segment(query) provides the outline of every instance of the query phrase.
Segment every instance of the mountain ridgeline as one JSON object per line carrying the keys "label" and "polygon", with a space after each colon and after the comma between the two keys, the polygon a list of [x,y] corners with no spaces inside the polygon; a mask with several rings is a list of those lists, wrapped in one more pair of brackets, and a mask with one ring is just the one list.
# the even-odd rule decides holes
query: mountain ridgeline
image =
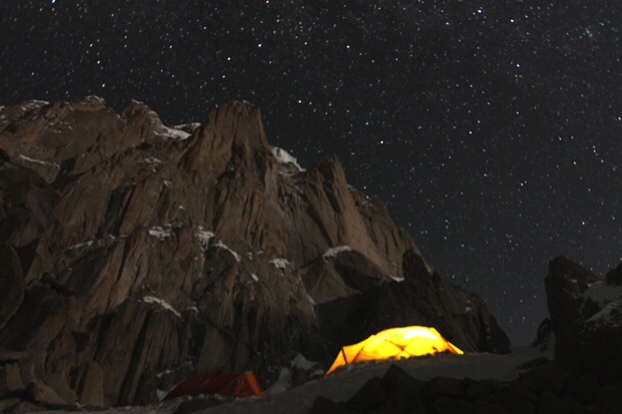
{"label": "mountain ridgeline", "polygon": [[349,187],[340,161],[332,157],[305,171],[281,149],[269,147],[257,106],[235,101],[213,110],[205,123],[168,128],[146,105],[133,101],[118,115],[99,98],[89,97],[79,101],[50,103],[34,101],[0,109],[0,399],[19,398],[49,407],[77,403],[96,407],[157,402],[157,389],[164,390],[195,372],[213,369],[253,369],[264,387],[273,382],[297,353],[328,366],[341,345],[357,342],[382,329],[408,325],[430,325],[464,351],[509,352],[509,341],[480,297],[445,281],[424,259],[410,236],[394,224],[381,201]]}

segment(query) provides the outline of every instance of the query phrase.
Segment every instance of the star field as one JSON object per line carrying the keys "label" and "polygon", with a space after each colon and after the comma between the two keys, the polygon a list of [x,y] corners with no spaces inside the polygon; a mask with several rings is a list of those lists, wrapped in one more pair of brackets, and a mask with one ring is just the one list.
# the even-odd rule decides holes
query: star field
{"label": "star field", "polygon": [[27,99],[70,100],[92,94],[101,96],[118,111],[132,98],[144,101],[169,125],[202,120],[213,106],[234,99],[246,99],[261,107],[270,144],[285,148],[307,167],[335,153],[344,164],[350,184],[385,201],[396,223],[410,232],[428,261],[447,279],[482,295],[514,343],[527,343],[534,339],[537,325],[547,314],[543,280],[550,260],[562,254],[602,275],[622,261],[622,88],[622,6],[616,2],[499,0],[288,1],[211,2],[195,1],[50,0],[1,2],[0,104],[15,104]]}

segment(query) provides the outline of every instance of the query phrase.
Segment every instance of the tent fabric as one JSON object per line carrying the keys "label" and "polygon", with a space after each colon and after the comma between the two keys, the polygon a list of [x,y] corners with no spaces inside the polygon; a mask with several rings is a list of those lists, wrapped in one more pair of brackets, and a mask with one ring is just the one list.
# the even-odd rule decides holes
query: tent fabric
{"label": "tent fabric", "polygon": [[403,359],[437,353],[448,352],[455,354],[463,354],[463,351],[443,338],[435,328],[419,326],[411,326],[409,327],[395,328],[382,331],[357,344],[343,347],[326,375],[327,376],[339,368],[348,364],[376,360]]}
{"label": "tent fabric", "polygon": [[228,395],[240,398],[250,397],[254,396],[263,397],[263,393],[254,375],[251,371],[245,372],[236,372],[226,373],[219,371],[212,371],[199,374],[179,384],[162,399],[165,400],[188,395],[193,396],[201,394],[213,394]]}

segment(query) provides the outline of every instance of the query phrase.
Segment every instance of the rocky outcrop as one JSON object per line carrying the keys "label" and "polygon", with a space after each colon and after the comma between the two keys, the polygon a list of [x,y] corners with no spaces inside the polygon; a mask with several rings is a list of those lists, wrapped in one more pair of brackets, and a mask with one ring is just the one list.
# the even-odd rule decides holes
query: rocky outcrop
{"label": "rocky outcrop", "polygon": [[550,350],[554,348],[555,341],[555,337],[552,328],[550,319],[547,318],[541,322],[537,330],[536,337],[532,344],[532,347],[543,353]]}
{"label": "rocky outcrop", "polygon": [[545,280],[551,327],[555,337],[555,360],[573,372],[582,373],[594,373],[603,384],[622,382],[622,287],[618,282],[618,275],[622,266],[608,273],[606,279],[601,279],[587,270],[565,258],[560,257],[552,261],[549,267],[549,274]]}
{"label": "rocky outcrop", "polygon": [[411,237],[393,223],[382,203],[349,187],[342,166],[332,158],[305,172],[284,151],[269,147],[258,107],[234,101],[211,112],[206,122],[168,129],[147,106],[135,101],[118,115],[98,98],[91,97],[72,103],[29,102],[0,110],[0,293],[0,364],[0,400],[19,399],[25,403],[49,406],[78,403],[95,406],[148,403],[157,399],[156,394],[192,373],[210,369],[253,369],[266,387],[298,351],[328,365],[341,345],[358,341],[379,330],[396,325],[433,325],[449,340],[466,351],[509,352],[509,342],[480,298],[446,282],[425,262]]}

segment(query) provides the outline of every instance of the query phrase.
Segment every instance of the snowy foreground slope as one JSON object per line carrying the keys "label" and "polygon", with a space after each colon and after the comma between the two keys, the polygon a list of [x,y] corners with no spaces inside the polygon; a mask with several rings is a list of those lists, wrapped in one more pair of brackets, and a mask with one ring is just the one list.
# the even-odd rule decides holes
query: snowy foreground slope
{"label": "snowy foreground slope", "polygon": [[[448,354],[432,357],[424,357],[405,360],[353,365],[347,370],[338,372],[327,378],[308,383],[300,387],[259,399],[242,399],[202,410],[197,412],[216,414],[231,414],[254,413],[260,414],[305,413],[310,411],[317,397],[323,396],[337,402],[349,399],[372,377],[381,377],[392,364],[396,364],[417,379],[424,380],[440,377],[447,377],[460,379],[469,378],[476,380],[493,379],[500,381],[509,381],[518,377],[520,371],[519,366],[533,359],[531,356],[511,354],[503,355],[482,353],[459,355]],[[100,412],[102,413],[172,413],[184,399],[180,399],[146,407],[122,407]],[[63,413],[67,411],[54,411],[54,413]]]}

